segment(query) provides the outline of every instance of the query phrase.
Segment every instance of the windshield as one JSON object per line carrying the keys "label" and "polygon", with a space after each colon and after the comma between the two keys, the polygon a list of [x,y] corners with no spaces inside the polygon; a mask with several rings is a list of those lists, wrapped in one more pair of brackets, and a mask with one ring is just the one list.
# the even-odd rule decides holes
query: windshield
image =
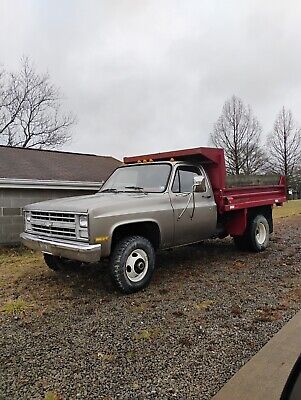
{"label": "windshield", "polygon": [[131,191],[136,191],[158,193],[164,192],[166,188],[171,169],[171,164],[140,164],[117,168],[104,184],[99,192],[120,191],[126,192]]}

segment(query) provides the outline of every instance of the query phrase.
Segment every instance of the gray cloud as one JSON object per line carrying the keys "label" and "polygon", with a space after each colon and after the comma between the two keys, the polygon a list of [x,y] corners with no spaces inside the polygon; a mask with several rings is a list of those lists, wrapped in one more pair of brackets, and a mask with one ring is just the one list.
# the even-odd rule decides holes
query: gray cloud
{"label": "gray cloud", "polygon": [[17,68],[20,57],[25,54],[33,59],[38,70],[48,70],[54,83],[60,86],[66,98],[64,106],[77,114],[79,122],[74,131],[74,142],[68,146],[70,150],[114,155],[118,157],[143,152],[204,145],[208,144],[209,134],[225,100],[233,94],[241,96],[246,103],[250,104],[262,123],[266,134],[271,129],[275,116],[283,104],[291,108],[296,118],[300,120],[301,54],[299,50],[301,5],[299,1],[291,0],[287,2],[272,0],[263,2],[258,0],[243,1],[157,0],[56,1],[28,0],[2,0],[0,4],[0,63],[9,68]]}

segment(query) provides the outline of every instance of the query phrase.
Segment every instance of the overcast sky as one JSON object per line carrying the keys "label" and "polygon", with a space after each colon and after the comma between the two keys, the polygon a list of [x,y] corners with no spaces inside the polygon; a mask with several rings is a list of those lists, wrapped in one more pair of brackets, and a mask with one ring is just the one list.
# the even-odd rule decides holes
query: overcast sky
{"label": "overcast sky", "polygon": [[72,143],[66,146],[65,150],[85,152],[115,156],[120,158],[124,155],[208,145],[209,135],[225,100],[234,93],[250,105],[262,124],[265,134],[271,130],[276,115],[283,104],[291,109],[296,119],[301,123],[301,2],[297,0],[278,1],[274,0],[240,0],[234,1],[220,0],[80,0],[0,0],[0,64],[9,69],[16,69],[22,55],[28,55],[34,62],[37,70],[41,72],[48,71],[54,84],[60,88],[65,97],[64,106],[77,115],[78,123],[74,130]]}

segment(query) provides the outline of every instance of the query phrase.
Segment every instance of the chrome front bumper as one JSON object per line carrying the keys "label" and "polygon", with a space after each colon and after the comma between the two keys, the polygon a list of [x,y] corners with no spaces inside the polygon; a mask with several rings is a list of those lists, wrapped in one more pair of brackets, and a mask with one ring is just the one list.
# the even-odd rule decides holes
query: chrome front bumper
{"label": "chrome front bumper", "polygon": [[59,240],[48,239],[40,237],[39,236],[26,233],[21,233],[20,235],[21,241],[25,246],[31,249],[58,256],[73,260],[76,260],[84,262],[99,262],[101,255],[101,244],[91,245],[87,243],[75,242]]}

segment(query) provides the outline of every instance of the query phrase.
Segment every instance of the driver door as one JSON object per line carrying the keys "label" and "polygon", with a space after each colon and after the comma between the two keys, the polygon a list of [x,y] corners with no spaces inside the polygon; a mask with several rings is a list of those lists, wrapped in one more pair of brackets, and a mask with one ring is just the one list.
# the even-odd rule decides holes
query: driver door
{"label": "driver door", "polygon": [[194,192],[194,202],[192,193],[193,189],[194,177],[199,175],[204,177],[203,173],[199,167],[190,165],[177,167],[170,193],[171,201],[174,213],[174,245],[180,245],[187,244],[199,241],[203,239],[211,237],[216,230],[216,206],[211,187],[205,176],[206,188],[204,192]]}

